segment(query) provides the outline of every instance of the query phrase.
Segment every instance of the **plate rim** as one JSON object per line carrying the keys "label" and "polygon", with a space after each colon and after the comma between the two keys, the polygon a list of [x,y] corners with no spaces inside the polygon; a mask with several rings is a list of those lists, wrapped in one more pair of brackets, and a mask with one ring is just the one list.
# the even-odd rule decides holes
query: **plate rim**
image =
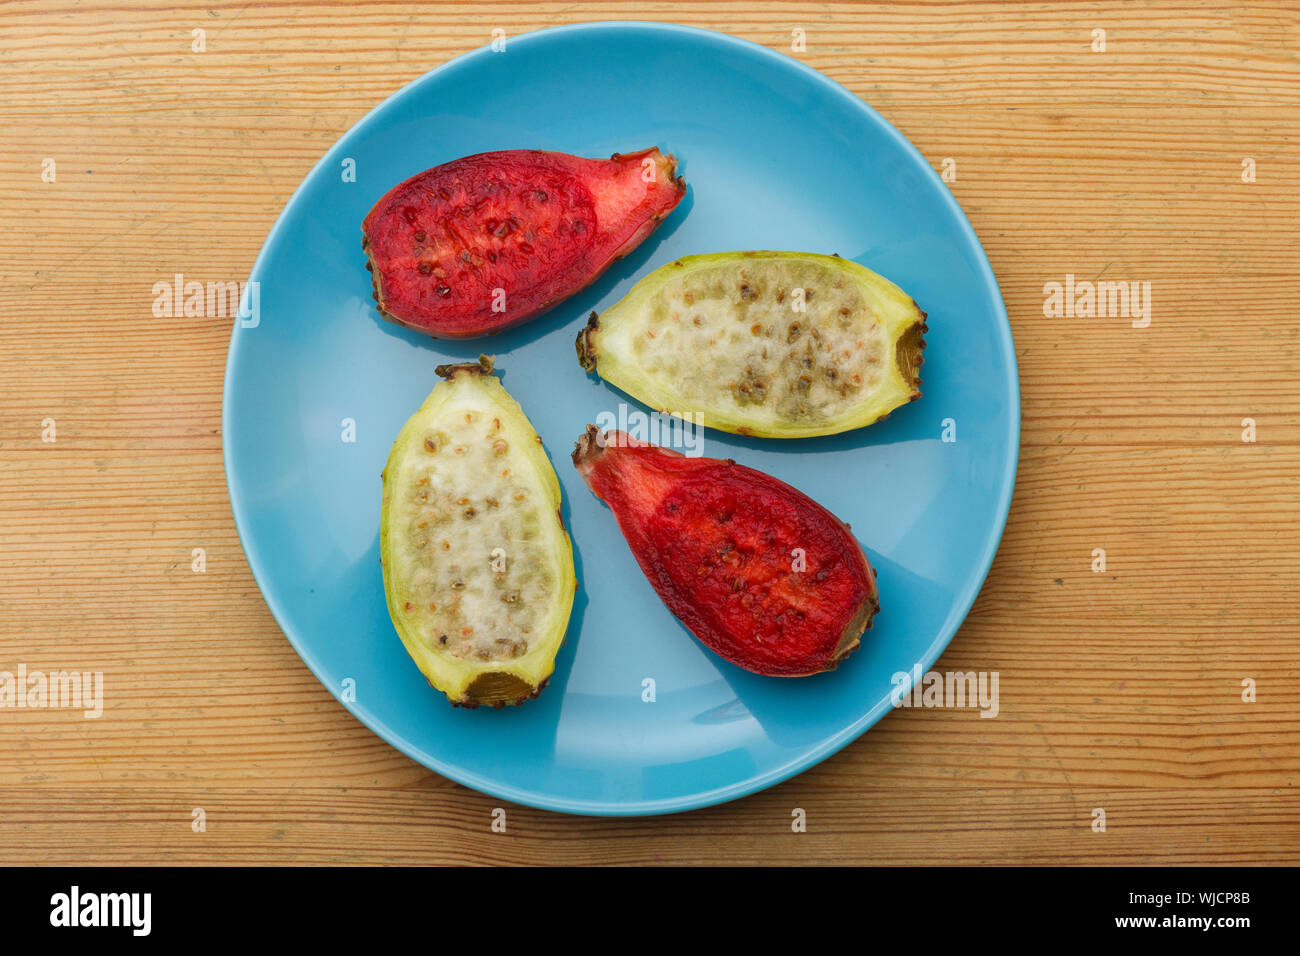
{"label": "plate rim", "polygon": [[[232,375],[235,371],[240,322],[234,322],[224,371],[221,416],[223,468],[229,501],[242,552],[263,599],[285,638],[323,687],[366,728],[413,761],[470,789],[532,808],[583,816],[637,817],[662,815],[714,806],[768,789],[826,760],[864,734],[891,709],[886,700],[787,763],[734,783],[673,798],[624,802],[578,800],[523,790],[421,753],[360,702],[345,703],[322,676],[314,653],[286,623],[287,616],[263,583],[269,577],[250,551],[245,530],[249,520],[232,472],[237,470],[230,443]],[[534,43],[565,34],[617,31],[683,34],[702,41],[731,47],[767,61],[775,70],[792,70],[861,112],[866,120],[896,142],[938,186],[963,235],[978,253],[977,269],[995,306],[994,324],[1008,372],[1008,449],[997,508],[996,530],[986,541],[977,581],[953,605],[960,610],[951,629],[943,628],[918,660],[923,673],[930,670],[962,626],[983,587],[1004,536],[1018,468],[1021,422],[1021,399],[1017,357],[1008,313],[985,249],[956,198],[918,149],[872,106],[837,81],[801,61],[753,41],[718,31],[668,22],[638,20],[604,20],[558,25],[507,37],[507,43]],[[317,173],[333,161],[345,142],[373,123],[378,115],[422,85],[481,56],[494,54],[489,43],[461,54],[416,77],[382,100],[341,134],[304,177],[284,205],[263,242],[250,271],[249,283],[258,279],[267,252]]]}

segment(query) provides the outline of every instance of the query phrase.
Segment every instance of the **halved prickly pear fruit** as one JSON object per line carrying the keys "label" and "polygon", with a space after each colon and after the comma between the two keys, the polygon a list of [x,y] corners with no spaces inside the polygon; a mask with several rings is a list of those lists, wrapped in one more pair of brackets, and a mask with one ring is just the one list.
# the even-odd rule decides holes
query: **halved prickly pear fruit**
{"label": "halved prickly pear fruit", "polygon": [[565,637],[576,585],[571,544],[560,517],[561,489],[539,438],[521,409],[492,373],[492,361],[484,355],[478,364],[442,365],[435,370],[443,379],[399,433],[384,469],[380,543],[387,606],[400,639],[431,685],[459,706],[518,704],[538,694],[553,671],[555,657]]}
{"label": "halved prickly pear fruit", "polygon": [[573,460],[589,489],[608,504],[642,571],[667,606],[702,643],[733,664],[762,675],[801,677],[832,669],[857,646],[879,608],[875,576],[862,549],[845,524],[803,493],[767,474],[726,460],[687,457],[612,430],[603,434],[591,425],[575,446]]}
{"label": "halved prickly pear fruit", "polygon": [[622,300],[598,316],[595,312],[577,338],[579,362],[614,386],[665,413],[692,416],[696,422],[728,432],[765,437],[787,438],[829,435],[868,425],[919,396],[926,314],[896,285],[857,263],[837,257],[809,253],[756,251],[687,256],[666,265],[639,281]]}
{"label": "halved prickly pear fruit", "polygon": [[587,286],[613,262],[634,250],[675,207],[686,191],[673,157],[652,148],[599,160],[537,150],[509,150],[472,155],[423,171],[391,189],[372,209],[363,222],[363,240],[379,311],[388,318],[438,337],[463,338],[495,333],[533,317]]}

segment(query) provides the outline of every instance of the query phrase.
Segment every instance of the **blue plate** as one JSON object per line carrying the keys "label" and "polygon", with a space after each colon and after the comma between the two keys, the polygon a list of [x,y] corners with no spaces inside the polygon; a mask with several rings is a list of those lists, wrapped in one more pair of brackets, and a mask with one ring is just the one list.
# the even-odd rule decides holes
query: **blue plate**
{"label": "blue plate", "polygon": [[[411,758],[469,787],[524,804],[573,813],[632,815],[684,810],[738,798],[786,779],[847,745],[888,711],[894,673],[929,668],[959,627],[990,567],[1009,508],[1018,452],[1019,396],[1013,344],[1003,302],[983,250],[956,202],[930,166],[897,131],[852,93],[788,56],[725,35],[677,26],[626,22],[566,26],[508,39],[503,53],[484,48],[451,61],[392,95],[340,139],[302,183],[277,221],[252,270],[260,295],[232,336],[223,398],[224,453],[234,517],[252,570],[274,616],[306,664],[358,719]],[[898,282],[930,313],[922,398],[868,429],[822,439],[777,441],[706,432],[704,454],[735,459],[791,482],[853,526],[878,573],[883,609],[861,647],[834,673],[797,680],[761,678],[705,651],[663,606],[636,566],[610,512],[587,491],[567,457],[573,441],[599,413],[641,406],[579,368],[572,343],[587,314],[616,303],[639,277],[683,254],[761,248],[840,253]],[[380,472],[397,431],[435,384],[434,366],[482,352],[494,353],[505,382],[543,438],[562,484],[580,586],[552,683],[536,701],[499,711],[452,709],[408,659],[386,612],[378,553]],[[439,342],[378,318],[360,244],[360,223],[372,204],[394,184],[427,167],[480,151],[533,146],[597,158],[653,145],[678,156],[689,194],[656,234],[586,291],[533,322],[484,341]],[[952,419],[956,441],[941,441],[945,419]],[[654,702],[642,699],[647,678],[654,680]]]}

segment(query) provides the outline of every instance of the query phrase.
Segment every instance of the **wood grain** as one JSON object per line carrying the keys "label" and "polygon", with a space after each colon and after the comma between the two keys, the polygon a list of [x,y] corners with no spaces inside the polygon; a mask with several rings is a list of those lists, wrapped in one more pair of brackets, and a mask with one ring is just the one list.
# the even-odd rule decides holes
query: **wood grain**
{"label": "wood grain", "polygon": [[[1300,267],[1300,8],[1292,4],[679,3],[617,4],[3,3],[0,29],[0,664],[104,670],[112,706],[99,721],[63,711],[0,710],[0,863],[1300,863],[1300,614],[1295,597],[1300,565],[1300,324],[1294,303]],[[220,403],[229,322],[153,317],[151,285],[175,274],[245,277],[276,214],[318,157],[375,103],[419,74],[491,38],[581,19],[663,19],[723,30],[789,54],[792,28],[808,31],[803,60],[862,95],[939,167],[955,160],[954,191],[987,249],[1011,316],[1022,378],[1023,441],[1017,490],[1002,547],[979,601],[942,660],[943,669],[1000,671],[1001,715],[986,721],[972,711],[899,710],[834,758],[778,788],[732,804],[671,818],[593,821],[509,806],[507,833],[490,832],[491,800],[427,772],[365,730],[316,682],[279,632],[247,570],[232,522],[221,468]],[[1044,316],[1044,284],[1067,275],[1152,282],[1153,322]],[[190,572],[191,548],[206,548],[207,573]],[[808,833],[790,832],[794,807],[808,812]],[[1106,549],[1107,572],[1091,571],[1093,548]],[[1257,681],[1258,701],[1242,702],[1242,679]],[[194,28],[206,29],[206,53],[190,51]],[[44,158],[57,160],[57,182],[41,181]],[[1092,52],[1093,29],[1107,30],[1107,51]],[[1090,829],[1096,807],[1107,810],[1107,832]],[[1257,442],[1242,442],[1243,418],[1256,421]],[[45,418],[56,420],[57,442],[40,440]],[[205,810],[206,832],[191,830],[193,809]],[[1242,182],[1245,157],[1256,161],[1256,182]]]}

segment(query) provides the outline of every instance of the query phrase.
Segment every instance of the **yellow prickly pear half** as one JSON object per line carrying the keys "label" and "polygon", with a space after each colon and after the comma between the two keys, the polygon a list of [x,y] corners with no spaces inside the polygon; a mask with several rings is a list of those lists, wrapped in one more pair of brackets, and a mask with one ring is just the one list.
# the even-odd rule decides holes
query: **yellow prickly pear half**
{"label": "yellow prickly pear half", "polygon": [[897,286],[863,266],[840,257],[798,252],[754,251],[687,256],[666,265],[639,281],[621,301],[592,318],[576,339],[581,365],[645,404],[674,415],[689,410],[698,423],[731,433],[788,439],[833,434],[867,426],[919,396],[926,314]]}
{"label": "yellow prickly pear half", "polygon": [[386,599],[397,634],[429,683],[460,707],[516,705],[536,696],[546,684],[567,630],[576,584],[571,545],[560,516],[561,494],[556,475],[529,420],[492,371],[492,360],[483,355],[478,363],[438,366],[441,381],[398,434],[384,470],[380,544]]}

